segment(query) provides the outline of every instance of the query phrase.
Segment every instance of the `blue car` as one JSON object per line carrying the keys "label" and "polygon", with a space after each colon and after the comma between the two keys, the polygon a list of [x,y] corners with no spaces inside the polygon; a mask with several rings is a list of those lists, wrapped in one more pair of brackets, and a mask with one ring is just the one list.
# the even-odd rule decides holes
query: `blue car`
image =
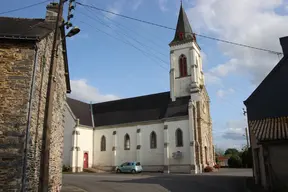
{"label": "blue car", "polygon": [[116,172],[119,173],[141,173],[142,171],[143,170],[141,165],[140,162],[126,162],[122,164],[121,165],[116,167]]}

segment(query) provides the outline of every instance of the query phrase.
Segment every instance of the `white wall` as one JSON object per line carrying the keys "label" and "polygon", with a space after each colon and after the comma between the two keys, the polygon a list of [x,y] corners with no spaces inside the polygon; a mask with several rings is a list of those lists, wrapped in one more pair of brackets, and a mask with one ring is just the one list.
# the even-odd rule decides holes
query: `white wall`
{"label": "white wall", "polygon": [[[167,126],[168,125],[169,143],[170,160],[169,164],[180,164],[184,165],[183,164],[187,165],[190,164],[190,144],[189,133],[188,126],[189,128],[188,120],[180,120],[182,121],[178,121],[166,122]],[[175,132],[179,127],[182,131],[183,135],[183,147],[176,147],[176,136]],[[172,153],[177,151],[181,151],[183,155],[183,158],[179,159],[173,159],[172,157]]]}
{"label": "white wall", "polygon": [[83,167],[84,152],[88,152],[88,167],[92,167],[93,161],[93,129],[88,127],[80,126],[77,127],[77,128],[80,133],[80,135],[78,135],[78,147],[80,147],[80,151],[78,151],[78,166],[81,167],[81,171]]}
{"label": "white wall", "polygon": [[[141,161],[142,165],[154,165],[152,166],[159,165],[163,165],[164,163],[164,131],[163,129],[164,125],[163,123],[159,123],[157,124],[145,125],[141,125],[137,127],[141,129],[142,144],[141,142]],[[157,148],[153,149],[150,148],[150,135],[153,130],[156,134],[157,138]]]}
{"label": "white wall", "polygon": [[[119,165],[127,161],[140,161],[142,165],[145,169],[153,170],[163,168],[164,164],[164,159],[166,158],[164,154],[164,123],[162,122],[157,123],[142,125],[126,126],[128,127],[110,128],[108,127],[95,129],[94,134],[94,138],[95,140],[94,145],[95,157],[93,162],[93,166],[100,169],[100,168],[105,170],[117,165]],[[177,121],[164,122],[168,125],[169,139],[170,158],[170,162],[173,166],[180,165],[184,165],[188,167],[191,163],[190,158],[190,144],[188,128],[188,120],[181,120]],[[176,135],[175,133],[177,128],[181,129],[183,133],[183,147],[176,147]],[[150,135],[153,130],[156,134],[157,138],[157,149],[150,149]],[[124,150],[124,136],[128,133],[130,137],[130,150]],[[172,153],[180,150],[184,154],[182,159],[172,159]],[[101,151],[100,147],[101,145],[101,137],[104,135],[106,138],[106,151]],[[114,140],[113,132],[116,131],[117,144],[116,149],[116,157],[114,156],[114,152],[112,151]],[[141,150],[137,150],[137,144],[137,138],[141,140],[138,142],[141,146]],[[137,133],[137,129],[140,129],[140,133]]]}
{"label": "white wall", "polygon": [[76,123],[70,110],[68,106],[66,104],[65,109],[65,122],[64,137],[64,141],[63,158],[63,164],[67,166],[71,166],[72,162],[72,152],[71,152],[73,141],[73,137],[72,133],[76,124]]}
{"label": "white wall", "polygon": [[[128,161],[137,161],[136,152],[136,145],[137,147],[136,140],[136,135],[137,127],[135,126],[131,127],[128,127],[117,129],[117,147],[116,145],[117,153],[117,164],[121,164]],[[127,134],[129,134],[130,140],[130,150],[124,150],[124,136]]]}
{"label": "white wall", "polygon": [[[113,166],[112,152],[113,142],[112,143],[113,135],[113,131],[115,131],[115,129],[104,129],[98,130],[97,127],[94,131],[94,155],[93,166]],[[106,151],[101,151],[101,137],[104,135],[106,139]]]}

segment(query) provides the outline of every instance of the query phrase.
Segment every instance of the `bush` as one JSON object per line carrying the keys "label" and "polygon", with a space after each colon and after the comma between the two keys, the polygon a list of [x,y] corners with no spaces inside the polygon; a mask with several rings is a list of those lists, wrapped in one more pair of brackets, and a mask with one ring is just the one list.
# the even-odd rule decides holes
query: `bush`
{"label": "bush", "polygon": [[215,159],[215,161],[218,165],[219,161],[218,157],[217,156]]}
{"label": "bush", "polygon": [[220,169],[221,166],[219,164],[215,164],[214,167],[216,169]]}
{"label": "bush", "polygon": [[207,166],[204,168],[204,172],[212,172],[213,170],[213,168],[209,166]]}
{"label": "bush", "polygon": [[241,158],[237,155],[232,155],[228,160],[228,164],[229,168],[241,168],[242,166],[242,162]]}
{"label": "bush", "polygon": [[69,166],[63,165],[62,168],[62,172],[71,172],[72,170],[73,169]]}

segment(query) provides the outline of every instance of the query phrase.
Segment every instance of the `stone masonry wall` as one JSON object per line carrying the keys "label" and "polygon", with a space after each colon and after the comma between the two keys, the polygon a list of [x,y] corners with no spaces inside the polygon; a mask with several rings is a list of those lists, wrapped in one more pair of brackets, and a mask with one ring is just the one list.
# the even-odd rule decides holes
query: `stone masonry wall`
{"label": "stone masonry wall", "polygon": [[[41,156],[46,98],[51,53],[52,53],[53,34],[50,34],[44,39],[37,43],[38,50],[34,92],[32,102],[31,118],[30,123],[27,159],[27,164],[24,178],[22,173],[24,154],[25,133],[27,125],[29,100],[35,52],[33,45],[18,45],[0,43],[0,191],[20,191],[21,187],[21,179],[25,178],[25,185],[26,191],[33,192],[38,191],[40,174]],[[65,80],[62,48],[62,44],[60,44],[58,52],[56,76],[56,90],[54,97],[50,146],[49,179],[49,191],[53,192],[58,190],[62,183],[62,161],[64,130],[64,116],[66,97],[66,84]]]}
{"label": "stone masonry wall", "polygon": [[[52,33],[36,45],[39,49],[37,72],[35,83],[35,97],[33,101],[33,107],[30,132],[30,150],[26,175],[28,179],[26,185],[28,191],[38,191],[39,183],[41,158],[43,130],[44,124],[44,118],[46,103],[46,97],[50,64],[50,60],[52,51],[53,33]],[[51,136],[50,145],[49,178],[49,191],[57,191],[62,183],[62,157],[63,149],[64,127],[64,105],[66,101],[66,85],[65,81],[62,48],[62,44],[60,44],[58,52],[56,76],[56,91],[54,95]]]}
{"label": "stone masonry wall", "polygon": [[51,187],[49,191],[56,192],[62,184],[62,172],[64,139],[65,115],[66,91],[67,90],[66,83],[64,66],[64,62],[62,50],[62,44],[60,44],[58,51],[57,67],[56,80],[56,91],[54,95],[53,112],[53,117],[52,115],[53,121],[51,134],[50,157],[50,165],[49,176],[50,174],[49,182]]}
{"label": "stone masonry wall", "polygon": [[[207,164],[212,165],[214,164],[213,153],[213,145],[212,126],[212,122],[210,114],[210,106],[209,97],[207,92],[204,87],[201,91],[201,95],[202,101],[198,101],[197,104],[197,110],[198,120],[197,118],[199,140],[200,146],[200,151],[197,151],[197,153],[200,153],[200,161],[204,168]],[[207,147],[207,161],[206,163],[205,147]],[[204,106],[206,109],[206,111],[203,110]]]}
{"label": "stone masonry wall", "polygon": [[11,191],[19,191],[21,187],[21,183],[23,163],[23,157],[25,137],[25,132],[27,124],[28,105],[32,75],[34,55],[35,53],[33,45],[29,44],[16,44],[0,42],[0,191],[6,192]]}
{"label": "stone masonry wall", "polygon": [[38,49],[38,53],[36,70],[34,94],[32,102],[31,124],[30,129],[29,149],[27,162],[26,175],[27,180],[26,185],[26,191],[38,191],[40,172],[41,157],[42,145],[44,120],[44,116],[46,104],[46,94],[47,88],[50,58],[52,47],[52,35],[50,35],[37,44]]}

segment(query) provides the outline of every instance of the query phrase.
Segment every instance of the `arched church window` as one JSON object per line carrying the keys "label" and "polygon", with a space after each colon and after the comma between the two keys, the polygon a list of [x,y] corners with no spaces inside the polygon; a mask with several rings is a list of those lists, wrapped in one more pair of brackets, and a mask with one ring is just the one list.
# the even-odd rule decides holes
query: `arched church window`
{"label": "arched church window", "polygon": [[101,137],[101,151],[106,151],[106,139],[104,135]]}
{"label": "arched church window", "polygon": [[130,150],[130,137],[127,133],[124,138],[124,149],[126,150]]}
{"label": "arched church window", "polygon": [[179,127],[176,131],[176,147],[183,147],[183,133],[181,129]]}
{"label": "arched church window", "polygon": [[179,58],[179,67],[180,77],[184,77],[187,76],[187,60],[186,56],[182,54]]}
{"label": "arched church window", "polygon": [[150,135],[150,148],[153,149],[157,148],[157,136],[155,132],[153,130]]}

